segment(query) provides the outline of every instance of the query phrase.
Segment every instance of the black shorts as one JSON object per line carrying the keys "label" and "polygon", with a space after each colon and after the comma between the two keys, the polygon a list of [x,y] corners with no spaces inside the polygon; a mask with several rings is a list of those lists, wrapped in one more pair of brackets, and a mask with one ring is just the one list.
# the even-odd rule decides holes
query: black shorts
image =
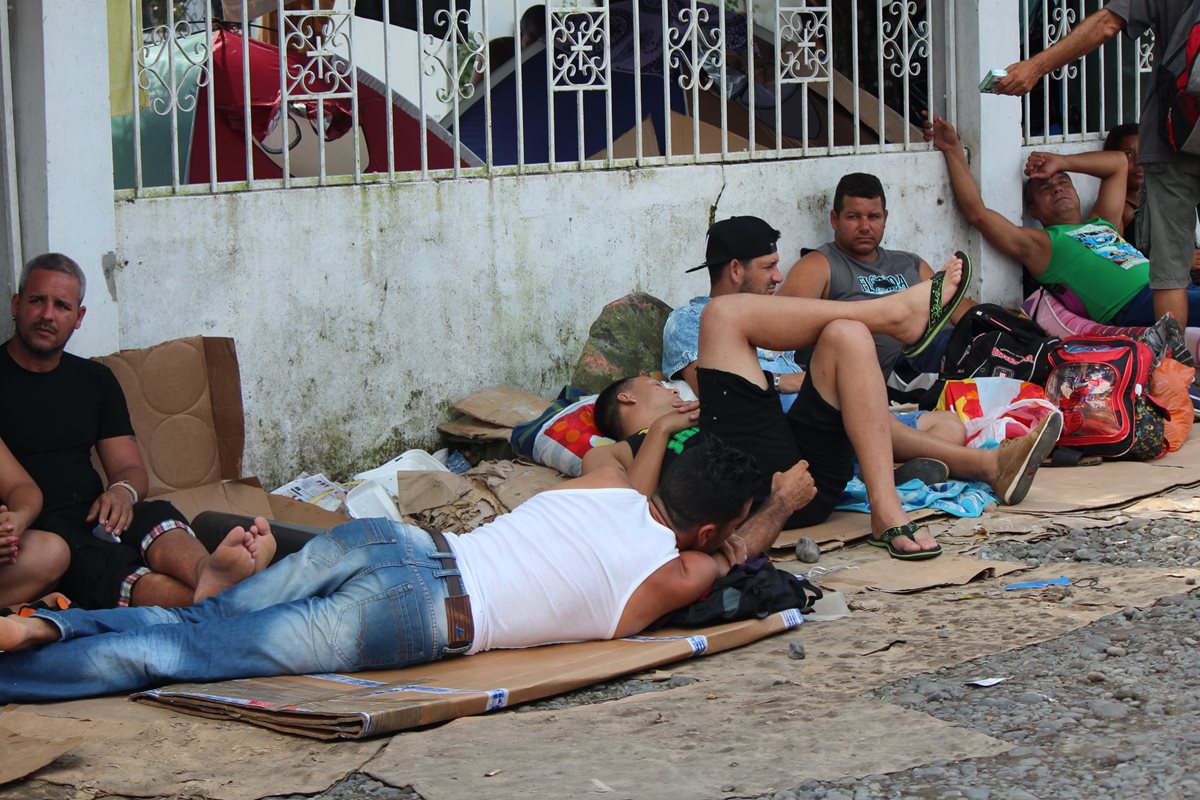
{"label": "black shorts", "polygon": [[68,543],[71,553],[70,565],[57,586],[77,607],[88,609],[110,608],[127,605],[133,584],[146,570],[145,551],[157,536],[166,531],[179,528],[192,533],[185,517],[169,502],[151,499],[135,505],[133,521],[117,543],[101,539],[92,534],[96,524],[85,521],[92,502],[63,505],[43,513],[30,527],[56,533]]}
{"label": "black shorts", "polygon": [[701,402],[700,429],[754,456],[766,482],[763,497],[769,492],[769,481],[775,472],[785,471],[801,460],[806,460],[818,492],[811,502],[791,516],[784,527],[806,527],[825,521],[839,501],[853,470],[854,451],[845,431],[840,411],[828,404],[815,388],[811,380],[806,380],[788,412],[782,410],[778,393],[773,389],[761,389],[737,374],[702,367],[696,372]]}

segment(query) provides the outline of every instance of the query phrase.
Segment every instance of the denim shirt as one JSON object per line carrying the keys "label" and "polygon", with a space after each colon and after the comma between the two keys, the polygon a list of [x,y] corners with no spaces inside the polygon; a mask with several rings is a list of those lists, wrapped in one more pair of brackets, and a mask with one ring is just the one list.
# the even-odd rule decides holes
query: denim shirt
{"label": "denim shirt", "polygon": [[[684,368],[698,359],[699,331],[701,313],[712,297],[700,296],[692,299],[688,305],[675,309],[664,324],[662,370],[669,380]],[[793,351],[774,351],[757,348],[758,360],[763,371],[778,374],[797,374],[805,371],[795,363]],[[795,394],[780,394],[781,402],[785,410],[791,406]]]}

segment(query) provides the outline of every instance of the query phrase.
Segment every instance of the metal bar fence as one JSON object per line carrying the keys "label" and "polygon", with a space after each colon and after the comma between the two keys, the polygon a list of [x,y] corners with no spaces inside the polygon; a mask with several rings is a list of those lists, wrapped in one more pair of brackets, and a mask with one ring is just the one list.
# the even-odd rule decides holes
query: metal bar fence
{"label": "metal bar fence", "polygon": [[[1151,88],[1153,34],[1147,33],[1135,42],[1126,42],[1123,35],[1101,46],[1097,51],[1047,74],[1023,100],[1023,142],[1027,145],[1041,145],[1099,139],[1118,124],[1137,121],[1143,94]],[[1066,36],[1085,19],[1089,8],[1094,12],[1100,5],[1090,0],[1022,0],[1021,11],[1023,22],[1021,58],[1028,58],[1052,46]]]}
{"label": "metal bar fence", "polygon": [[[719,163],[926,150],[919,128],[925,111],[954,116],[954,86],[974,86],[975,76],[954,76],[953,2],[936,0],[946,39],[935,46],[934,0],[723,0],[663,0],[655,7],[631,0],[416,0],[413,14],[383,0],[372,15],[351,0],[223,0],[219,13],[178,21],[169,2],[164,21],[130,25],[134,83],[143,94],[156,90],[154,101],[132,114],[132,151],[125,153],[131,185],[116,188],[133,197],[356,183],[422,181],[498,175],[693,163]],[[1048,77],[1036,97],[1024,100],[1023,138],[1031,144],[1098,134],[1139,102],[1141,87],[1122,76],[1133,61],[1144,78],[1150,50],[1115,44],[1087,67]],[[1083,0],[1024,1],[1023,53],[1054,43],[1083,15]],[[1081,116],[1045,124],[1068,106]],[[264,13],[275,15],[269,31],[262,26]]]}

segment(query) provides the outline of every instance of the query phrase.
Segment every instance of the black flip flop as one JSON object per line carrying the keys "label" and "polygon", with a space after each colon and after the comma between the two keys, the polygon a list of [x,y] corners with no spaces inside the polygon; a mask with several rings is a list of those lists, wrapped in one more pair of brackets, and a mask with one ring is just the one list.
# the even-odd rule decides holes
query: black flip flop
{"label": "black flip flop", "polygon": [[961,260],[963,265],[962,279],[955,293],[945,305],[942,304],[942,288],[945,281],[945,271],[937,273],[931,281],[931,298],[928,322],[925,331],[919,340],[903,349],[903,356],[912,357],[924,352],[949,321],[951,316],[965,297],[966,291],[973,277],[973,269],[971,260],[963,251],[956,251],[955,256]]}
{"label": "black flip flop", "polygon": [[920,528],[917,524],[911,523],[886,529],[879,537],[869,536],[867,540],[870,545],[887,549],[891,557],[902,560],[926,560],[939,556],[943,551],[939,544],[936,549],[911,552],[897,550],[892,544],[893,540],[899,537],[907,538],[915,542],[915,537]]}

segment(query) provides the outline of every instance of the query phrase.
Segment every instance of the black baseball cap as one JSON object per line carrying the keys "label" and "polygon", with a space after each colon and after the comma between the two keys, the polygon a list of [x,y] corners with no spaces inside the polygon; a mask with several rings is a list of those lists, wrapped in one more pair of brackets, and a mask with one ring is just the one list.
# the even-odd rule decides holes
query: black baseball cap
{"label": "black baseball cap", "polygon": [[704,263],[684,271],[689,273],[709,267],[726,263],[734,259],[743,261],[777,252],[777,242],[781,234],[762,219],[752,216],[736,216],[711,224],[706,237],[706,259]]}

